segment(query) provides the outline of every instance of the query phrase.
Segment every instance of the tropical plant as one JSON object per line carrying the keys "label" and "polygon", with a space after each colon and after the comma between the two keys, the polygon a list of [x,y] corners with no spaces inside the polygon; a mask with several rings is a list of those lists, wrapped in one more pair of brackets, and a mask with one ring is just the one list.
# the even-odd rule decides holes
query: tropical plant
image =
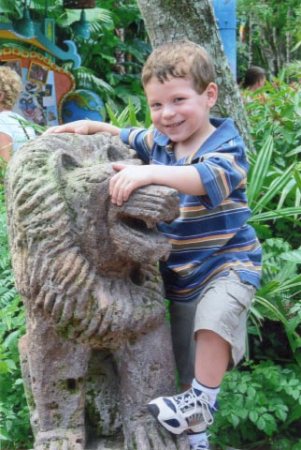
{"label": "tropical plant", "polygon": [[258,225],[264,221],[269,225],[261,226],[260,233],[264,232],[263,237],[271,237],[275,232],[277,236],[282,236],[296,248],[299,244],[299,237],[296,214],[300,214],[301,198],[301,183],[299,155],[301,151],[301,133],[299,124],[301,112],[301,95],[294,85],[290,86],[282,78],[277,78],[271,83],[267,83],[265,87],[257,93],[251,93],[246,106],[251,127],[251,131],[256,147],[256,154],[250,154],[251,168],[249,180],[249,196],[254,216],[251,222]]}
{"label": "tropical plant", "polygon": [[[109,102],[106,105],[106,110],[111,123],[116,126],[120,128],[130,127],[147,127],[151,126],[151,119],[149,109],[142,111],[139,105],[134,105],[129,98],[128,104],[121,112],[117,109],[115,105]],[[138,116],[144,118],[141,120],[139,120]]]}
{"label": "tropical plant", "polygon": [[25,331],[25,324],[24,311],[20,299],[15,290],[11,268],[7,239],[6,220],[6,216],[4,200],[3,184],[0,188],[0,387],[0,449],[17,449],[30,445],[31,437],[32,436],[29,423],[28,409],[26,403],[24,392],[23,381],[21,376],[18,349],[18,341]]}
{"label": "tropical plant", "polygon": [[[301,260],[297,226],[300,213],[300,188],[299,175],[300,165],[298,158],[300,152],[298,118],[297,112],[300,105],[300,97],[294,92],[294,88],[287,85],[282,78],[267,86],[267,92],[260,91],[247,105],[256,152],[249,155],[251,168],[248,185],[248,195],[253,213],[250,223],[255,227],[263,245],[263,274],[261,287],[257,293],[249,315],[249,349],[248,358],[253,358],[228,374],[224,380],[220,397],[220,407],[212,433],[218,449],[229,446],[247,450],[301,450],[301,437],[298,426],[301,415],[301,404],[299,399],[301,360],[301,304],[300,300],[301,284],[300,266]],[[283,103],[283,96],[287,101]]]}
{"label": "tropical plant", "polygon": [[247,65],[255,64],[267,68],[270,73],[274,75],[278,75],[280,70],[288,63],[295,59],[299,59],[301,49],[296,46],[301,39],[300,31],[301,17],[301,6],[299,0],[289,0],[285,2],[280,2],[277,0],[265,0],[263,3],[256,0],[238,0],[238,17],[239,21],[244,28],[243,39],[240,46],[239,63],[245,65],[243,60],[247,59]]}
{"label": "tropical plant", "polygon": [[245,363],[240,369],[236,369],[228,373],[224,379],[219,399],[219,408],[214,425],[211,430],[213,436],[212,440],[221,448],[225,449],[229,445],[246,450],[285,450],[301,450],[301,436],[298,424],[301,418],[301,386],[300,382],[301,370],[300,366],[290,365],[284,368],[269,361],[259,363]]}
{"label": "tropical plant", "polygon": [[[262,284],[256,295],[255,301],[251,309],[249,333],[251,344],[250,354],[254,359],[271,358],[275,361],[284,359],[281,344],[286,347],[286,358],[294,361],[301,366],[301,323],[299,311],[301,279],[300,270],[298,219],[301,213],[300,194],[301,190],[300,175],[300,163],[297,158],[300,151],[298,143],[300,134],[296,112],[300,109],[300,96],[282,80],[275,79],[273,83],[267,85],[267,92],[253,95],[252,102],[246,104],[250,119],[251,128],[258,152],[249,156],[251,166],[248,183],[248,200],[253,213],[250,221],[263,243],[264,257]],[[281,340],[275,338],[275,329],[283,336]],[[262,340],[262,331],[270,338]],[[283,96],[287,101],[283,103]]]}
{"label": "tropical plant", "polygon": [[[24,4],[27,4],[33,21],[39,26],[45,17],[55,19],[56,29],[56,44],[62,47],[65,40],[72,40],[76,43],[78,52],[81,57],[81,68],[74,69],[71,63],[63,63],[63,67],[72,73],[76,82],[76,88],[89,89],[100,95],[104,101],[114,102],[117,107],[121,108],[128,104],[129,99],[141,109],[146,105],[140,80],[141,69],[144,61],[150,50],[140,13],[135,0],[120,1],[108,0],[96,0],[96,8],[85,10],[88,33],[75,32],[80,18],[80,10],[64,9],[61,1],[56,0],[45,5],[45,0],[38,0],[10,2],[6,0],[0,0],[0,14],[2,13],[5,21],[16,21],[22,17]],[[24,44],[10,42],[9,44],[1,43],[2,47],[6,45],[23,48]],[[32,48],[29,41],[28,48]]]}
{"label": "tropical plant", "polygon": [[90,25],[90,35],[87,39],[82,37],[77,33],[72,33],[74,12],[66,10],[60,19],[60,39],[72,38],[76,43],[82,59],[81,69],[71,70],[77,82],[77,87],[91,89],[102,96],[104,100],[114,102],[120,109],[128,104],[129,99],[137,106],[143,109],[145,101],[140,80],[141,68],[150,50],[140,13],[135,0],[125,1],[103,0],[96,3],[102,8],[86,10],[86,15]]}

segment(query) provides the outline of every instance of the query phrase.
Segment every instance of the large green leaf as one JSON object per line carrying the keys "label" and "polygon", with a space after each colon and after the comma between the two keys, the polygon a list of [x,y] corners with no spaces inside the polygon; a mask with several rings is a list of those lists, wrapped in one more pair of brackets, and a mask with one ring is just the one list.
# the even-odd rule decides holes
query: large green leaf
{"label": "large green leaf", "polygon": [[[261,197],[256,199],[256,203],[252,209],[254,214],[260,211],[270,203],[273,198],[281,193],[283,189],[287,186],[292,177],[294,172],[295,164],[293,164],[285,170],[281,175],[274,179],[270,185],[268,190]],[[262,186],[263,184],[265,180],[262,180]]]}
{"label": "large green leaf", "polygon": [[274,145],[272,136],[269,136],[266,141],[256,159],[255,166],[251,169],[248,184],[247,193],[251,210],[255,204],[258,197],[261,192],[264,182],[270,168],[270,163],[273,151]]}

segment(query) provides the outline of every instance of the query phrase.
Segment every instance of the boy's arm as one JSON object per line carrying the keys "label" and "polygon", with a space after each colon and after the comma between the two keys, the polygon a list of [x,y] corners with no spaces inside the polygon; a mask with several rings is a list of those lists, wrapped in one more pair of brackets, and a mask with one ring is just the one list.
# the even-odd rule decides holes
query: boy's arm
{"label": "boy's arm", "polygon": [[103,122],[94,121],[88,120],[78,120],[80,121],[71,122],[67,124],[51,127],[46,130],[44,134],[61,133],[74,133],[87,135],[90,134],[95,134],[99,132],[107,132],[113,135],[120,135],[120,128],[110,124]]}
{"label": "boy's arm", "polygon": [[112,202],[120,206],[127,200],[133,191],[140,187],[151,184],[155,184],[164,185],[175,189],[185,194],[194,195],[207,195],[200,177],[195,167],[191,166],[176,166],[154,165],[146,165],[140,166],[132,165],[128,165],[117,163],[112,166],[118,173],[111,178],[110,185],[110,193]]}

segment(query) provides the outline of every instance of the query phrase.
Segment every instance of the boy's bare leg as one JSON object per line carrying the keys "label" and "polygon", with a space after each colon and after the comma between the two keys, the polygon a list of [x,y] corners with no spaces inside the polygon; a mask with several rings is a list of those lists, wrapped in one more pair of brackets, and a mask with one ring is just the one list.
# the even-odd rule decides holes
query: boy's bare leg
{"label": "boy's bare leg", "polygon": [[197,381],[206,386],[211,387],[219,386],[229,365],[230,359],[230,344],[217,334],[208,330],[199,330],[196,334],[196,344],[195,367],[195,377]]}

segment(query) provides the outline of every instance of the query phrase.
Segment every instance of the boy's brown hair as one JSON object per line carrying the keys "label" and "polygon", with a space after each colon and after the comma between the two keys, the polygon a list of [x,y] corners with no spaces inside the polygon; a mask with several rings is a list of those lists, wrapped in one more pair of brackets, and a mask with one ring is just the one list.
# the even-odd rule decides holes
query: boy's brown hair
{"label": "boy's brown hair", "polygon": [[203,93],[210,82],[215,82],[215,72],[213,63],[209,55],[204,48],[190,41],[177,41],[164,44],[153,50],[144,65],[142,72],[142,83],[144,88],[148,83],[152,77],[156,77],[162,84],[171,78],[191,78],[195,89],[199,94]]}

